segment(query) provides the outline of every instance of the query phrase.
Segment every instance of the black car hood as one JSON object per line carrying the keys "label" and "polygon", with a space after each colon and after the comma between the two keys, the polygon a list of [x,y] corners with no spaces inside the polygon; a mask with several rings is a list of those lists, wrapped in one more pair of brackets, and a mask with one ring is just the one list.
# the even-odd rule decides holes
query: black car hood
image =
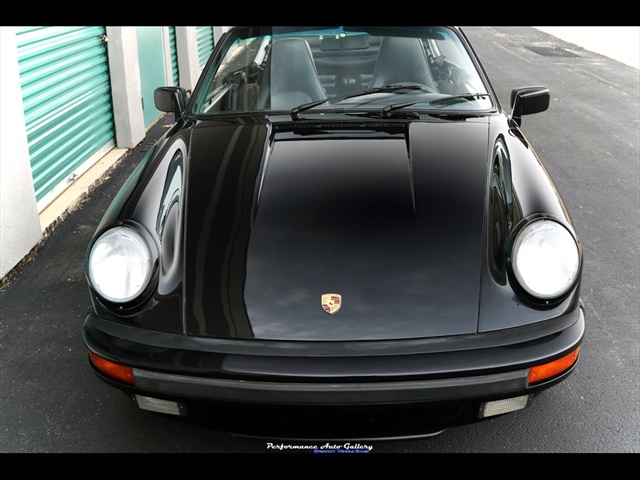
{"label": "black car hood", "polygon": [[[273,130],[271,125],[257,124],[215,126],[203,124],[193,130],[188,167],[185,270],[186,329],[188,334],[214,337],[333,341],[415,338],[472,333],[477,331],[487,168],[487,121],[471,121],[357,126],[348,131],[317,126]],[[328,314],[322,307],[323,294],[341,295],[340,309]]]}

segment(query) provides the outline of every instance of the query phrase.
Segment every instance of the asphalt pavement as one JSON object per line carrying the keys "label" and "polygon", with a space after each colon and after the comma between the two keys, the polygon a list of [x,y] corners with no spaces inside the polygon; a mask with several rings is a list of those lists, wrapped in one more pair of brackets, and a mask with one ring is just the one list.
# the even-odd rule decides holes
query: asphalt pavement
{"label": "asphalt pavement", "polygon": [[637,69],[640,68],[640,27],[636,26],[591,26],[587,27],[571,26],[548,26],[546,27],[534,27],[540,30],[572,44],[593,52],[610,58]]}

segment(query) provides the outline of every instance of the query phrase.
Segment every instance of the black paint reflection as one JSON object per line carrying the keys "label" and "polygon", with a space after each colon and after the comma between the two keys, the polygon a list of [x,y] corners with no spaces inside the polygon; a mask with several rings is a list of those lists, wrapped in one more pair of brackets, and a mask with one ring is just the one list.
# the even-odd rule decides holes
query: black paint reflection
{"label": "black paint reflection", "polygon": [[[474,332],[476,328],[486,157],[470,148],[436,149],[409,144],[405,138],[377,140],[374,135],[371,139],[306,141],[302,146],[293,142],[274,142],[260,195],[258,212],[251,233],[247,262],[246,305],[254,333],[258,338],[336,340],[392,338],[404,338]],[[321,295],[328,292],[340,293],[343,299],[341,308],[335,315],[328,315],[321,307]],[[417,125],[413,134],[419,136],[421,146],[426,135],[447,135],[449,125],[438,125],[433,134]]]}

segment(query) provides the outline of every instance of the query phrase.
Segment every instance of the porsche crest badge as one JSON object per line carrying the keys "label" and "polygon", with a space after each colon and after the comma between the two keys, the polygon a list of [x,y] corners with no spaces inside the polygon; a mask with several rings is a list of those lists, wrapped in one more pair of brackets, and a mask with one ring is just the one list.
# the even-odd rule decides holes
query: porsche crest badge
{"label": "porsche crest badge", "polygon": [[323,294],[321,300],[323,309],[329,314],[334,314],[340,309],[342,300],[341,295],[333,293]]}

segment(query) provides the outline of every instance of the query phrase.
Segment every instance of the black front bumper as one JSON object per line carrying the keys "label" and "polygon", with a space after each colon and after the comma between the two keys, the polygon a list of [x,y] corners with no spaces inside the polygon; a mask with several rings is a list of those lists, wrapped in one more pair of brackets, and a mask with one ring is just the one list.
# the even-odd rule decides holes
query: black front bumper
{"label": "black front bumper", "polygon": [[84,340],[91,351],[108,360],[133,367],[134,384],[125,384],[96,371],[102,380],[129,393],[190,402],[207,401],[255,405],[362,406],[462,402],[478,404],[484,401],[530,394],[549,387],[566,378],[573,368],[537,385],[528,385],[528,367],[546,363],[564,356],[579,346],[584,335],[585,323],[582,307],[553,320],[508,331],[459,337],[381,342],[324,343],[244,341],[197,338],[151,331],[107,321],[90,312],[84,324]]}
{"label": "black front bumper", "polygon": [[227,402],[264,403],[271,405],[382,405],[386,404],[432,402],[473,398],[489,398],[499,395],[518,394],[527,390],[528,386],[527,378],[528,370],[524,369],[499,373],[455,378],[423,380],[354,382],[337,383],[328,381],[314,382],[294,382],[231,380],[199,377],[153,372],[148,370],[134,369],[135,387],[146,392],[156,392],[178,398],[195,398]]}

